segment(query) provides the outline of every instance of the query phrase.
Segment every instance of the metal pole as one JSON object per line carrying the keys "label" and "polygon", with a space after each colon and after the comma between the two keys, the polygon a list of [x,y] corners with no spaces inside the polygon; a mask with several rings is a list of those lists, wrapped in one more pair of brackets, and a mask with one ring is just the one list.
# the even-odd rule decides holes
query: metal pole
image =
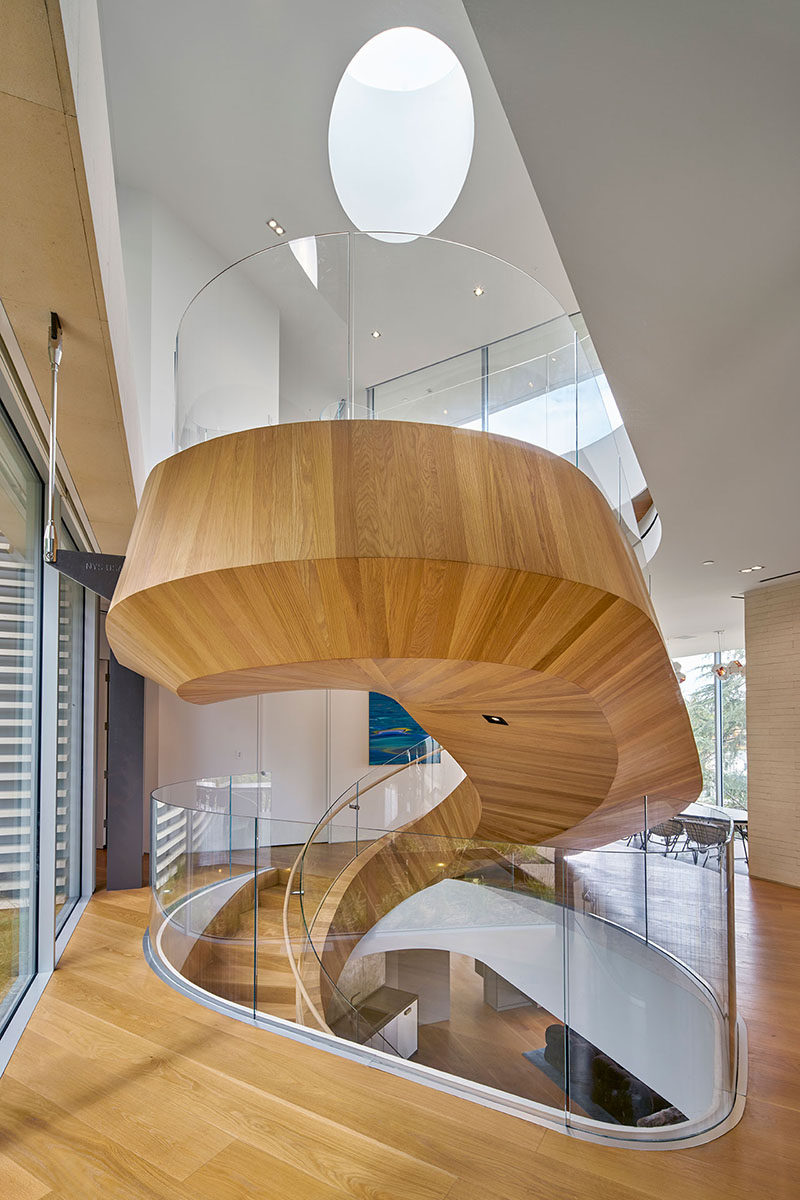
{"label": "metal pole", "polygon": [[489,350],[488,345],[481,347],[481,427],[484,432],[488,432],[489,428]]}
{"label": "metal pole", "polygon": [[579,385],[578,362],[578,334],[576,329],[574,336],[574,391],[575,413],[575,465],[579,466],[579,451],[580,437],[579,414]]}
{"label": "metal pole", "polygon": [[54,518],[54,508],[56,477],[57,431],[57,378],[62,355],[62,326],[57,313],[51,312],[50,317],[48,350],[51,369],[51,408],[47,520],[44,538],[43,556],[46,563],[55,563],[57,554],[58,541]]}
{"label": "metal pole", "polygon": [[355,389],[354,350],[354,332],[353,328],[354,312],[354,290],[353,235],[348,232],[347,237],[347,383],[348,419],[353,419],[355,415],[354,407]]}
{"label": "metal pole", "polygon": [[[722,679],[715,671],[714,678],[714,712],[715,734],[715,798],[717,806],[722,806],[724,797],[723,774],[723,710]],[[714,652],[714,664],[715,668],[721,665],[722,658],[721,651]]]}
{"label": "metal pole", "polygon": [[735,1090],[737,1082],[736,1074],[737,1062],[737,1018],[736,966],[735,933],[734,850],[735,843],[733,835],[725,846],[725,870],[724,874],[725,888],[727,953],[728,1029],[729,1078],[731,1091]]}

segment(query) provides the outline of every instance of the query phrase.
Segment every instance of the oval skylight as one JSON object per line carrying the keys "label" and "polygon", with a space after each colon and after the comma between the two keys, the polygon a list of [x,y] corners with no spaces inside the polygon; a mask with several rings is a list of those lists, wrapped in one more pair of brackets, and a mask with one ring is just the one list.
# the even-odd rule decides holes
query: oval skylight
{"label": "oval skylight", "polygon": [[351,60],[337,88],[332,107],[329,128],[329,159],[334,186],[344,211],[360,231],[400,231],[407,236],[381,240],[411,240],[414,236],[428,234],[444,220],[459,198],[470,164],[474,140],[474,110],[467,77],[455,53],[442,41],[426,31],[411,26],[386,30],[369,40]]}

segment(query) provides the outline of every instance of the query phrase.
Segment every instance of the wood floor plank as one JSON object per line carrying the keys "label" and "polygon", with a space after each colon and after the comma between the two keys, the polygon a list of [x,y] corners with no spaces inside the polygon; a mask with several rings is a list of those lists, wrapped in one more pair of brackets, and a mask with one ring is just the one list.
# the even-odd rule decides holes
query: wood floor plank
{"label": "wood floor plank", "polygon": [[635,1189],[636,1195],[651,1200],[664,1200],[667,1179],[670,1190],[666,1195],[700,1197],[704,1200],[796,1200],[800,1192],[800,1157],[797,1146],[798,1111],[762,1103],[750,1097],[743,1122],[726,1135],[703,1146],[660,1154],[637,1153],[575,1141],[563,1145],[560,1135],[547,1132],[540,1151],[540,1160],[551,1160],[570,1177],[575,1169],[582,1170],[615,1187]]}
{"label": "wood floor plank", "polygon": [[46,1182],[51,1190],[75,1198],[101,1197],[105,1200],[192,1200],[192,1195],[179,1183],[163,1174],[149,1162],[89,1128],[80,1119],[9,1076],[6,1071],[1,1082],[0,1107],[2,1114],[2,1150],[20,1167],[33,1176]]}
{"label": "wood floor plank", "polygon": [[[184,1178],[186,1151],[180,1152],[181,1136],[194,1146],[188,1150],[204,1162],[235,1137],[264,1150],[287,1164],[303,1162],[305,1172],[323,1183],[329,1180],[358,1185],[364,1197],[394,1195],[392,1180],[402,1179],[402,1196],[414,1200],[436,1200],[448,1192],[454,1176],[372,1136],[363,1135],[237,1077],[236,1062],[226,1064],[227,1031],[197,1031],[206,1052],[215,1047],[214,1065],[199,1062],[195,1054],[198,1037],[189,1036],[177,1052],[165,1053],[147,1040],[82,1013],[70,1017],[69,1006],[52,999],[39,1015],[14,1066],[17,1078],[30,1081],[30,1086],[68,1110],[80,1112],[83,1120],[95,1129],[107,1121],[109,1137],[125,1136],[125,1111],[132,1113],[131,1146],[165,1172]],[[87,1095],[81,1063],[89,1065],[101,1102]],[[38,1028],[47,1029],[48,1038],[39,1038]],[[120,1109],[112,1104],[122,1092]],[[39,1048],[51,1038],[49,1050]],[[145,1114],[142,1129],[136,1120]]]}
{"label": "wood floor plank", "polygon": [[[385,1200],[403,1200],[406,1194],[402,1177],[376,1191],[364,1192],[362,1180],[354,1178],[350,1187],[345,1180],[326,1184],[303,1170],[303,1163],[289,1164],[246,1143],[233,1142],[187,1182],[193,1189],[198,1200],[238,1200],[245,1195],[264,1200],[360,1200],[367,1195]],[[441,1193],[441,1200],[452,1191],[449,1185],[446,1192]]]}
{"label": "wood floor plank", "polygon": [[48,1186],[16,1163],[6,1155],[0,1152],[0,1194],[4,1200],[42,1200],[51,1193]]}
{"label": "wood floor plank", "polygon": [[[85,1125],[117,1144],[122,1151],[131,1150],[173,1179],[183,1180],[230,1142],[233,1136],[187,1112],[167,1084],[155,1077],[147,1055],[138,1060],[122,1059],[119,1053],[90,1053],[77,1025],[71,1040],[67,1033],[64,1046],[31,1030],[9,1066],[8,1074],[68,1112],[77,1114]],[[54,1024],[51,1009],[48,1024],[52,1030]]]}
{"label": "wood floor plank", "polygon": [[[491,1110],[480,1110],[480,1126],[472,1129],[470,1141],[465,1145],[462,1135],[465,1119],[474,1122],[475,1107],[463,1100],[439,1094],[437,1128],[430,1126],[429,1092],[414,1083],[385,1076],[356,1063],[337,1060],[337,1078],[351,1102],[343,1107],[339,1088],[332,1088],[326,1075],[320,1071],[320,1052],[227,1019],[190,1003],[157,980],[141,960],[133,1000],[130,993],[60,969],[48,989],[48,997],[63,998],[121,1028],[155,1040],[165,1050],[175,1049],[190,1024],[209,1025],[225,1033],[221,1041],[198,1027],[194,1035],[203,1040],[194,1055],[206,1065],[282,1095],[294,1094],[308,1110],[341,1121],[344,1125],[368,1136],[374,1134],[374,1105],[388,1098],[383,1090],[390,1087],[395,1119],[382,1125],[381,1135],[387,1143],[453,1170],[466,1157],[476,1167],[497,1148],[509,1159],[502,1172],[510,1187],[522,1181],[525,1169],[520,1160],[533,1151],[545,1132],[538,1126],[513,1122]],[[254,1051],[269,1052],[269,1075],[265,1081],[261,1056]],[[180,1023],[175,1022],[174,1012],[180,1012]]]}
{"label": "wood floor plank", "polygon": [[744,1119],[732,1132],[705,1146],[661,1153],[636,1152],[589,1144],[287,1040],[200,1007],[163,984],[145,965],[140,945],[149,907],[146,890],[96,897],[86,910],[0,1084],[0,1200],[182,1200],[408,1200],[680,1200],[795,1200],[800,1192],[800,1043],[797,1034],[800,985],[800,892],[738,878],[740,1008],[750,1025],[751,1086]]}

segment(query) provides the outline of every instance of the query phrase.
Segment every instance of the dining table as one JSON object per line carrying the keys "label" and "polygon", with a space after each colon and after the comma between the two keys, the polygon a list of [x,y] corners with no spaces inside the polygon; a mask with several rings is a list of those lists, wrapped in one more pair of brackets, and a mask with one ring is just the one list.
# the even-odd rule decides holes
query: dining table
{"label": "dining table", "polygon": [[697,801],[684,808],[677,819],[684,817],[721,825],[726,825],[732,821],[734,837],[738,834],[743,844],[745,855],[745,860],[749,862],[748,843],[748,811],[742,807],[712,805]]}

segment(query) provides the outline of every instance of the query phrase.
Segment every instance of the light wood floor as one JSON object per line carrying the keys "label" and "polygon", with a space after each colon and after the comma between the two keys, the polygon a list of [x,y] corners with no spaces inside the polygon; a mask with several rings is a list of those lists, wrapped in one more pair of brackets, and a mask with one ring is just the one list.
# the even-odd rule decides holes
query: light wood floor
{"label": "light wood floor", "polygon": [[705,1147],[663,1153],[633,1152],[582,1143],[215,1015],[176,994],[151,973],[142,959],[141,940],[147,913],[147,892],[100,893],[91,901],[0,1083],[0,1197],[4,1200],[232,1200],[667,1200],[699,1197],[703,1200],[795,1200],[800,1192],[800,892],[737,877],[739,920],[739,995],[750,1033],[750,1091],[745,1118],[735,1130]]}
{"label": "light wood floor", "polygon": [[545,1028],[560,1022],[543,1008],[527,1006],[501,1011],[494,1010],[483,1000],[483,978],[475,971],[473,959],[452,953],[450,963],[450,989],[451,1007],[449,1020],[419,1026],[419,1049],[413,1060],[556,1108],[564,1105],[563,1093],[546,1075],[523,1057],[524,1053],[545,1046]]}

